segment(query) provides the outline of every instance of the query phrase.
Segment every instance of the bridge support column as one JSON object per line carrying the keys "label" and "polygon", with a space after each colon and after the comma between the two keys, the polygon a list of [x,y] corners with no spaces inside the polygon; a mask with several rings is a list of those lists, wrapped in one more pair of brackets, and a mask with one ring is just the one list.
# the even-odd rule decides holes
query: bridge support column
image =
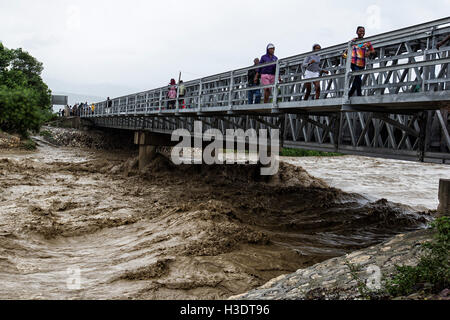
{"label": "bridge support column", "polygon": [[439,194],[439,198],[440,204],[438,210],[439,216],[450,216],[450,180],[445,179],[441,179],[440,181]]}
{"label": "bridge support column", "polygon": [[135,132],[135,144],[139,145],[139,157],[138,161],[139,165],[139,171],[143,171],[148,164],[155,158],[156,154],[156,147],[155,145],[151,145],[150,140],[147,133],[143,132]]}
{"label": "bridge support column", "polygon": [[155,158],[157,152],[156,151],[156,146],[143,145],[139,145],[139,171],[143,171],[148,164]]}
{"label": "bridge support column", "polygon": [[149,132],[143,132],[135,132],[135,136],[134,143],[139,146],[139,170],[142,171],[155,157],[157,153],[157,147],[171,147],[176,146],[177,142],[171,142],[171,136],[166,134],[162,134]]}

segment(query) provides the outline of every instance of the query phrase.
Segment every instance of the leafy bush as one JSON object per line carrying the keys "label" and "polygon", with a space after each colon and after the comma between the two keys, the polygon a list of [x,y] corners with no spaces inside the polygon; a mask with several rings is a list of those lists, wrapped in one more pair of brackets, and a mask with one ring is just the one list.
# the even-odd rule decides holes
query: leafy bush
{"label": "leafy bush", "polygon": [[53,135],[50,131],[46,130],[42,130],[39,134],[40,136],[48,138],[52,138],[53,136]]}
{"label": "leafy bush", "polygon": [[409,266],[396,266],[397,272],[393,277],[386,282],[386,288],[390,295],[395,296],[409,295],[420,290],[430,293],[438,293],[450,286],[450,217],[443,217],[438,219],[433,223],[432,228],[436,232],[432,241],[423,244],[424,254],[421,258],[417,266],[413,267]]}
{"label": "leafy bush", "polygon": [[28,130],[38,131],[41,125],[53,116],[51,109],[51,93],[49,89],[42,79],[41,75],[43,68],[42,64],[29,54],[21,49],[7,49],[0,42],[0,129],[8,132],[19,133],[23,136],[28,136]]}

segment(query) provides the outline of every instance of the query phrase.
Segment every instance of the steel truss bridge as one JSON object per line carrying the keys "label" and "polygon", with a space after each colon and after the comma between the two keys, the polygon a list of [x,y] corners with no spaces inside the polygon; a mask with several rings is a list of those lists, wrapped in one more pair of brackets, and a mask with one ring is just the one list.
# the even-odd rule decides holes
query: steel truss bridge
{"label": "steel truss bridge", "polygon": [[[450,163],[450,67],[450,46],[446,45],[437,50],[436,45],[450,33],[450,17],[378,35],[359,41],[346,43],[323,49],[317,53],[322,57],[321,66],[329,71],[329,75],[314,79],[305,79],[301,63],[312,53],[306,53],[286,58],[270,64],[276,64],[276,79],[273,86],[248,87],[247,72],[258,67],[253,66],[202,78],[184,83],[186,91],[185,96],[177,98],[175,105],[170,110],[167,97],[168,86],[113,99],[109,108],[106,101],[95,104],[95,111],[83,110],[82,116],[96,126],[168,134],[181,128],[194,132],[194,121],[202,121],[204,130],[218,129],[225,133],[227,129],[281,129],[282,143],[284,147],[427,162]],[[376,58],[369,59],[365,70],[352,72],[350,59],[345,59],[341,56],[346,49],[351,52],[351,46],[371,40],[377,54]],[[271,102],[267,104],[248,104],[248,90],[272,88]],[[314,101],[314,90],[309,101],[304,101],[306,83],[320,80],[321,88],[320,99]],[[353,76],[362,76],[363,86],[363,96],[348,97]]]}

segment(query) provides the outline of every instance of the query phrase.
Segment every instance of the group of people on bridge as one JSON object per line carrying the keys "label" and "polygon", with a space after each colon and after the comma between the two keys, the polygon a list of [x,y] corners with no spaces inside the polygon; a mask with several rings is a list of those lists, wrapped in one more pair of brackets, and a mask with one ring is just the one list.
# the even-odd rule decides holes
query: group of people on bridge
{"label": "group of people on bridge", "polygon": [[68,105],[66,105],[64,109],[60,109],[58,112],[58,116],[61,117],[78,117],[82,114],[93,114],[95,110],[95,105],[93,104],[89,105],[86,101],[85,103],[78,103],[72,106]]}
{"label": "group of people on bridge", "polygon": [[[304,74],[304,79],[315,79],[313,82],[315,89],[315,100],[320,99],[320,80],[316,80],[324,74],[329,74],[329,72],[321,67],[321,57],[316,53],[322,49],[319,44],[313,44],[313,54],[307,57],[303,62]],[[353,45],[351,55],[351,71],[360,71],[365,69],[368,58],[376,58],[376,51],[370,41]],[[270,86],[274,84],[276,75],[276,65],[271,65],[248,71],[248,87]],[[278,61],[278,58],[274,55],[275,51],[275,45],[269,44],[266,49],[266,54],[260,58],[262,59],[254,58],[254,66]],[[361,74],[353,77],[353,82],[349,93],[349,97],[353,96],[356,92],[357,96],[362,96],[362,79]],[[261,104],[261,91],[258,89],[248,91],[248,104]],[[357,37],[351,40],[354,42],[363,40],[365,36],[365,27],[359,25],[356,31]],[[309,100],[312,89],[312,83],[310,82],[305,84],[305,91],[304,100]],[[269,103],[272,88],[264,88],[264,103]],[[437,49],[443,46],[450,41],[450,35],[437,44]],[[347,49],[343,54],[343,58],[347,60],[348,54]],[[281,78],[278,79],[281,83]]]}
{"label": "group of people on bridge", "polygon": [[[309,56],[303,61],[304,75],[304,79],[315,79],[314,81],[305,84],[306,93],[303,100],[309,100],[311,93],[313,83],[315,88],[315,99],[320,99],[320,81],[316,79],[324,74],[329,74],[329,72],[321,67],[321,57],[316,53],[322,49],[320,44],[313,44],[313,54]],[[274,84],[276,75],[276,65],[271,65],[248,71],[248,87],[268,86]],[[363,70],[366,65],[366,59],[376,55],[374,48],[370,42],[367,42],[352,46],[351,61],[351,67],[353,71]],[[266,54],[259,59],[254,59],[254,66],[278,61],[278,59],[275,55],[275,45],[269,44],[266,49]],[[358,96],[362,96],[362,81],[361,76],[355,76],[348,96],[352,96],[356,92]],[[261,91],[257,89],[248,91],[248,104],[257,104],[261,103]],[[365,33],[365,27],[359,26],[356,31],[357,37],[352,40],[357,41],[364,39]],[[269,103],[272,88],[264,88],[264,103]],[[347,58],[348,53],[344,52],[342,57]],[[281,78],[278,80],[281,82]]]}
{"label": "group of people on bridge", "polygon": [[[313,83],[315,87],[315,99],[320,99],[320,80],[316,79],[324,74],[329,74],[329,72],[321,67],[321,57],[316,52],[322,49],[319,44],[313,44],[313,54],[305,59],[303,63],[304,73],[305,79],[315,79],[312,83],[305,83],[306,92],[303,100],[308,100],[311,94]],[[271,64],[252,69],[248,71],[248,88],[254,87],[274,85],[276,74],[276,64]],[[351,56],[351,67],[353,71],[363,70],[366,65],[366,59],[370,57],[375,57],[376,53],[370,41],[353,46]],[[175,79],[171,79],[166,97],[168,109],[174,109],[178,98],[180,109],[186,108],[184,100],[185,92],[184,82],[180,80],[178,86]],[[260,58],[254,58],[254,66],[276,62],[278,59],[275,55],[275,46],[271,43],[266,46],[266,54]],[[260,104],[262,96],[260,89],[248,90],[248,104]],[[352,96],[356,92],[358,96],[362,96],[362,81],[361,76],[355,76],[349,95]],[[357,41],[364,39],[365,33],[365,27],[359,26],[356,32],[358,36],[352,40]],[[264,88],[264,104],[269,103],[272,90],[271,88]],[[342,57],[347,58],[347,52],[344,52]],[[280,83],[282,78],[279,78]]]}

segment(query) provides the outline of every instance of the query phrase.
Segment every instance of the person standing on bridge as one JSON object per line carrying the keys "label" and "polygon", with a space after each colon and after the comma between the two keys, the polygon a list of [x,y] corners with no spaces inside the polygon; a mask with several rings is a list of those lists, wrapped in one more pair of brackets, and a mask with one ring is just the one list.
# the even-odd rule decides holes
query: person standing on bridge
{"label": "person standing on bridge", "polygon": [[[321,68],[320,65],[321,58],[318,54],[314,53],[314,54],[306,58],[303,63],[303,67],[306,67],[305,74],[305,79],[310,79],[319,77],[324,73],[328,74],[329,72]],[[312,83],[306,83],[305,85],[306,89],[306,93],[304,99],[305,101],[309,99],[311,93],[312,87]],[[316,91],[315,98],[317,101],[320,97],[320,81],[314,81],[315,91]],[[321,47],[318,43],[313,46],[313,51],[316,52],[321,50]]]}
{"label": "person standing on bridge", "polygon": [[[276,69],[276,65],[272,65],[263,67],[257,70],[254,81],[257,81],[258,77],[261,76],[261,84],[264,86],[273,85],[275,81]],[[278,59],[274,54],[275,50],[275,46],[270,43],[267,47],[265,55],[260,58],[260,64],[264,64],[272,62],[276,62]],[[272,90],[271,88],[264,88],[264,102],[265,104],[269,102],[270,95]]]}
{"label": "person standing on bridge", "polygon": [[171,79],[169,86],[169,90],[167,96],[168,100],[169,98],[168,105],[168,109],[173,109],[175,108],[177,93],[176,83],[175,79]]}
{"label": "person standing on bridge", "polygon": [[[248,71],[248,87],[260,86],[260,78],[259,74],[257,77],[257,71],[256,69],[252,69]],[[261,100],[261,92],[258,88],[257,90],[249,90],[248,93],[248,104],[260,104]],[[254,66],[259,65],[260,61],[257,57],[254,60]]]}
{"label": "person standing on bridge", "polygon": [[78,108],[78,105],[75,105],[72,110],[72,116],[76,116],[79,114],[77,114],[79,106]]}
{"label": "person standing on bridge", "polygon": [[183,81],[181,79],[179,82],[179,89],[178,87],[179,92],[178,97],[179,95],[179,103],[180,109],[185,109],[186,107],[184,97],[185,97],[186,89]]}
{"label": "person standing on bridge", "polygon": [[[364,70],[366,65],[366,58],[371,57],[375,57],[376,53],[371,43],[369,42],[358,44],[359,45],[353,45],[352,49],[351,62],[351,67],[352,71],[357,71]],[[362,79],[361,75],[359,75],[354,77],[354,80],[351,89],[349,93],[349,97],[353,96],[356,90],[358,96],[362,96]],[[357,37],[352,40],[353,42],[358,41],[364,39],[365,33],[365,27],[359,26],[357,29]],[[346,50],[342,56],[346,59],[348,54]]]}

